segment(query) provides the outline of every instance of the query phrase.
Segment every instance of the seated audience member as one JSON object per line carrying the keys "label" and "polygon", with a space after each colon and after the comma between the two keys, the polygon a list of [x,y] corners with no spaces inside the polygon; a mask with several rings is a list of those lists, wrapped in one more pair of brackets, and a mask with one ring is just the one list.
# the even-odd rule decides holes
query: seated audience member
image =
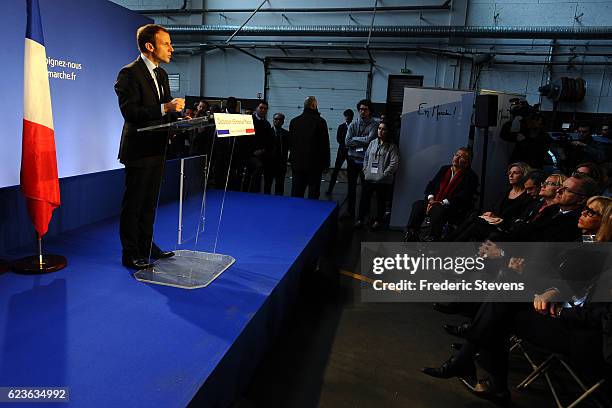
{"label": "seated audience member", "polygon": [[363,170],[365,182],[361,197],[359,208],[359,215],[354,227],[360,227],[369,214],[372,196],[375,193],[377,200],[376,207],[376,216],[372,226],[373,229],[378,229],[384,221],[384,216],[386,201],[390,198],[394,175],[398,168],[399,162],[399,155],[397,146],[390,140],[391,134],[389,125],[385,122],[381,122],[378,126],[377,137],[369,145],[364,155]]}
{"label": "seated audience member", "polygon": [[572,173],[575,174],[586,175],[592,178],[602,189],[606,185],[607,179],[606,175],[602,168],[598,165],[592,162],[584,162],[586,163],[581,163],[576,166],[576,170]]}
{"label": "seated audience member", "polygon": [[[532,304],[494,302],[482,303],[471,324],[461,335],[467,340],[456,355],[437,368],[426,367],[422,370],[425,374],[439,378],[459,377],[464,386],[475,395],[483,398],[506,402],[511,399],[507,386],[509,341],[512,334],[529,343],[569,357],[570,364],[591,381],[598,379],[607,371],[606,362],[612,361],[612,353],[609,346],[612,342],[612,333],[609,329],[609,317],[612,312],[612,303],[602,303],[590,302],[591,288],[582,288],[572,296],[562,297],[568,302],[554,302],[555,288],[535,297]],[[589,230],[597,229],[595,242],[609,242],[612,237],[612,201],[595,197],[590,200],[580,219],[580,226],[589,225]],[[489,374],[488,378],[476,380],[475,354],[480,352],[480,359]],[[593,244],[585,244],[585,251]],[[582,271],[587,275],[594,271]]]}
{"label": "seated audience member", "polygon": [[426,216],[430,219],[430,230],[428,240],[439,240],[444,224],[449,221],[456,222],[472,210],[474,199],[478,185],[478,175],[470,168],[471,160],[471,152],[466,148],[460,148],[455,154],[450,165],[442,166],[435,176],[425,187],[425,200],[418,200],[413,203],[405,237],[405,241],[413,241],[418,240],[418,232]]}
{"label": "seated audience member", "polygon": [[450,241],[462,242],[463,241],[480,241],[484,239],[499,226],[504,223],[508,224],[520,215],[528,203],[532,202],[532,196],[527,193],[524,185],[526,176],[530,170],[529,166],[525,163],[520,162],[509,165],[507,174],[509,186],[490,211],[486,211],[479,215],[476,214],[470,217],[453,233],[447,239]]}
{"label": "seated audience member", "polygon": [[612,140],[612,134],[609,130],[609,123],[605,123],[601,128],[601,137],[611,140]]}
{"label": "seated audience member", "polygon": [[579,139],[571,142],[570,147],[567,152],[569,165],[575,165],[582,162],[589,162],[602,163],[605,159],[605,152],[601,145],[593,139],[590,125],[586,124],[583,124],[578,127],[578,133]]}
{"label": "seated audience member", "polygon": [[607,207],[612,205],[612,199],[602,196],[594,196],[589,198],[583,210],[579,219],[578,226],[581,230],[583,236],[582,241],[589,242],[593,241],[601,223],[601,218]]}
{"label": "seated audience member", "polygon": [[552,205],[542,206],[526,220],[522,222],[513,224],[509,232],[495,232],[488,237],[494,241],[519,242],[567,242],[577,240],[580,236],[580,232],[576,225],[581,211],[587,200],[598,193],[597,184],[589,176],[576,175],[566,179],[556,192]]}
{"label": "seated audience member", "polygon": [[524,178],[524,182],[523,186],[527,194],[532,197],[533,200],[538,200],[541,186],[547,177],[545,172],[538,169],[536,169],[529,172]]}
{"label": "seated audience member", "polygon": [[[568,177],[563,174],[555,173],[549,176],[543,181],[539,183],[540,187],[538,189],[537,200],[528,204],[523,212],[514,220],[513,224],[519,225],[522,223],[532,221],[537,214],[546,208],[554,204],[557,191]],[[509,229],[513,228],[511,225]]]}

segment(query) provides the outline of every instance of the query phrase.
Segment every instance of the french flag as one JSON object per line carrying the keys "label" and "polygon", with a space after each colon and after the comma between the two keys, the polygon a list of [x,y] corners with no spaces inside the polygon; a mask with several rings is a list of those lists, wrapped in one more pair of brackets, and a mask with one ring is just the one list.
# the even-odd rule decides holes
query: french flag
{"label": "french flag", "polygon": [[21,171],[21,189],[26,199],[28,212],[38,234],[40,238],[47,233],[53,210],[60,205],[60,193],[57,166],[50,91],[43,34],[38,0],[26,0],[27,6],[27,25],[25,41],[24,76],[24,108]]}

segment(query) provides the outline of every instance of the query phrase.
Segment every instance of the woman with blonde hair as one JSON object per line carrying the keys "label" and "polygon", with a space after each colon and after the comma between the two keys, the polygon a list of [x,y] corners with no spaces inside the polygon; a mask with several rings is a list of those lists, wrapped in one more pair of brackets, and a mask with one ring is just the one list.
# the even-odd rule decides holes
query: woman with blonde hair
{"label": "woman with blonde hair", "polygon": [[480,215],[475,214],[467,219],[459,228],[446,239],[449,241],[461,242],[466,241],[479,241],[484,239],[500,225],[509,223],[521,214],[532,200],[531,196],[526,191],[524,186],[525,178],[532,170],[528,164],[521,162],[517,162],[509,165],[507,169],[508,187],[494,206],[490,210],[485,212]]}
{"label": "woman with blonde hair", "polygon": [[603,239],[597,237],[596,234],[600,233],[601,228],[603,225],[604,212],[611,208],[612,199],[602,196],[595,196],[588,199],[585,207],[582,212],[578,222],[578,226],[582,231],[583,239],[584,241],[587,236],[586,241],[609,241],[609,231],[602,232]]}

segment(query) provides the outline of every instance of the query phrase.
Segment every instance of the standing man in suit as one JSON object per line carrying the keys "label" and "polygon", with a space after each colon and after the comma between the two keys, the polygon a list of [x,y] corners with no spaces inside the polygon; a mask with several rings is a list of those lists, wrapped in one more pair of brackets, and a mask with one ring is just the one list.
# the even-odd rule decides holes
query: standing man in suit
{"label": "standing man in suit", "polygon": [[163,170],[167,137],[164,132],[137,132],[137,129],[167,122],[184,108],[185,100],[171,96],[167,74],[158,64],[170,62],[173,50],[169,34],[166,29],[158,25],[148,24],[137,29],[137,42],[141,54],[137,59],[120,70],[115,86],[121,112],[125,120],[120,144],[119,159],[125,166],[125,190],[123,198],[120,219],[120,235],[122,246],[122,262],[124,266],[134,269],[144,269],[150,267],[149,258],[170,258],[175,253],[162,251],[153,241],[153,227],[158,196]]}
{"label": "standing man in suit", "polygon": [[329,186],[325,194],[329,197],[332,193],[340,170],[345,160],[347,160],[348,150],[345,144],[346,135],[348,130],[348,126],[352,123],[354,116],[354,112],[350,109],[346,109],[343,113],[345,121],[338,126],[336,138],[337,139],[338,147],[334,168],[330,180]]}
{"label": "standing man in suit", "polygon": [[264,174],[264,193],[271,194],[272,184],[275,183],[275,195],[284,195],[284,187],[287,165],[289,142],[289,132],[282,127],[285,120],[285,115],[279,112],[274,114],[273,119],[273,125],[272,130],[273,138],[265,165]]}
{"label": "standing man in suit", "polygon": [[308,199],[319,199],[322,173],[329,168],[330,159],[329,135],[326,121],[320,115],[318,108],[318,102],[314,96],[310,96],[305,99],[303,113],[290,121],[289,129],[292,173],[292,197],[303,197],[308,187]]}

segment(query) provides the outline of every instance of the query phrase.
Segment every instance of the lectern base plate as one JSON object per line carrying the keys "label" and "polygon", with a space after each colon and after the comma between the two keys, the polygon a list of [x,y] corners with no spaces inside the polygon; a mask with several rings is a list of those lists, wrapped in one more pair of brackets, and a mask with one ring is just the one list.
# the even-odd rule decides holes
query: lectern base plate
{"label": "lectern base plate", "polygon": [[153,267],[137,271],[133,275],[138,281],[187,289],[195,289],[205,287],[208,285],[230,266],[235,262],[234,258],[228,255],[217,254],[186,250],[177,250],[174,257],[157,260]]}

